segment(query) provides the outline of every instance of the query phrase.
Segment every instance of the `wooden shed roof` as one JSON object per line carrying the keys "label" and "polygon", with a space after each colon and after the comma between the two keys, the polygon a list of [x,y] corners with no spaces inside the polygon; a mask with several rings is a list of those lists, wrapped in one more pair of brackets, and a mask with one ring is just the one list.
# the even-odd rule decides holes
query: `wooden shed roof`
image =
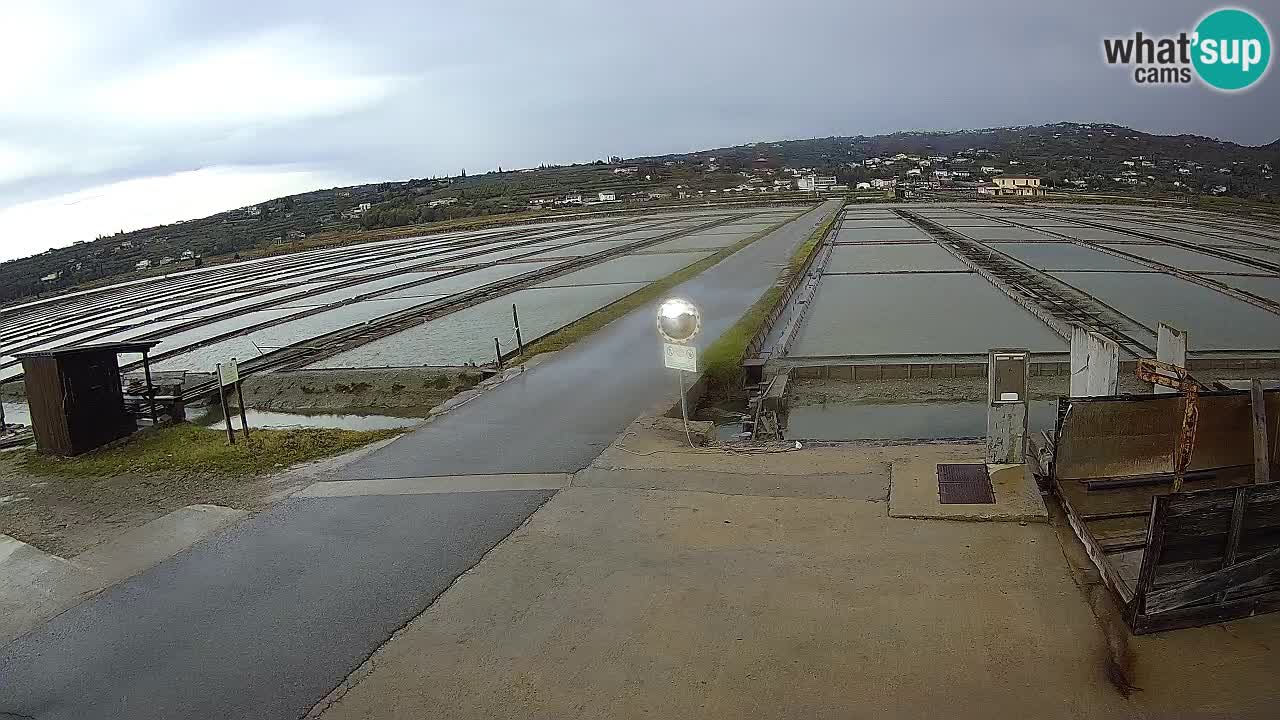
{"label": "wooden shed roof", "polygon": [[84,353],[98,353],[102,352],[123,353],[139,353],[151,350],[161,342],[157,341],[139,341],[77,345],[20,353],[14,355],[19,359],[39,357],[58,357]]}

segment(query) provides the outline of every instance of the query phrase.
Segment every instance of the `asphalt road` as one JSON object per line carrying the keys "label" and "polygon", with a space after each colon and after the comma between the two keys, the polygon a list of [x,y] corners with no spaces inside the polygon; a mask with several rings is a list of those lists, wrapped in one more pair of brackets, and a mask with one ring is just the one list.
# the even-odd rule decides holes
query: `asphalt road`
{"label": "asphalt road", "polygon": [[[54,619],[45,628],[0,649],[0,718],[131,718],[296,718],[302,716],[382,644],[547,500],[554,491],[522,490],[442,494],[292,499],[186,551]],[[626,316],[580,344],[351,466],[341,479],[577,471],[588,464],[631,420],[675,393],[675,377],[663,367],[651,308]],[[703,343],[726,328],[769,287],[795,248],[835,206],[832,202],[741,251],[677,290],[704,311]]]}
{"label": "asphalt road", "polygon": [[[666,397],[679,398],[675,373],[662,367],[661,346],[655,328],[655,310],[643,307],[527,372],[344,469],[341,479],[361,479],[525,472],[574,472],[588,465],[630,422]],[[700,307],[704,326],[698,342],[700,349],[730,326],[773,282],[798,245],[839,205],[831,200],[682,285],[673,292]]]}
{"label": "asphalt road", "polygon": [[0,649],[0,718],[75,719],[272,719],[301,717],[374,651],[547,500],[555,491],[501,491],[489,492],[289,500],[55,618],[45,628]]}

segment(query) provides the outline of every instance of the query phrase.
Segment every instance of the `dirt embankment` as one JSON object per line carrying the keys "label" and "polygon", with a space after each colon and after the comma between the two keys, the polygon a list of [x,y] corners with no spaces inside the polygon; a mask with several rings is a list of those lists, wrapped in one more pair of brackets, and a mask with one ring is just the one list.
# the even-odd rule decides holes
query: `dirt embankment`
{"label": "dirt embankment", "polygon": [[[986,377],[894,380],[850,381],[842,380],[793,380],[787,388],[792,407],[829,403],[884,404],[955,402],[985,402],[987,398],[987,382]],[[1055,400],[1059,397],[1069,395],[1069,375],[1033,376],[1029,380],[1031,400]],[[1204,382],[1236,380],[1255,377],[1272,380],[1280,378],[1280,372],[1265,370],[1241,370],[1220,369],[1194,372],[1195,377]],[[1152,392],[1151,385],[1140,381],[1132,374],[1121,373],[1118,379],[1118,392],[1122,394],[1144,394]]]}
{"label": "dirt embankment", "polygon": [[460,367],[456,368],[315,370],[281,372],[250,376],[244,380],[244,399],[249,407],[265,410],[288,411],[377,411],[382,414],[410,416],[426,416],[431,409],[460,392],[472,388],[485,378],[478,368]]}

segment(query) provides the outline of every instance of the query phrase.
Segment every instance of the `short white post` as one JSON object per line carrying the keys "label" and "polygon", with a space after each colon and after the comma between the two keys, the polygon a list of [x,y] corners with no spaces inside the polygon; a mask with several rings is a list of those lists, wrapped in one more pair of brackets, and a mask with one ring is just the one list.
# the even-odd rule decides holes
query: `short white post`
{"label": "short white post", "polygon": [[[1164,323],[1160,323],[1158,327],[1156,360],[1187,369],[1187,358],[1188,334],[1184,331],[1175,328]],[[1156,394],[1161,394],[1177,393],[1175,389],[1157,385],[1153,387]]]}

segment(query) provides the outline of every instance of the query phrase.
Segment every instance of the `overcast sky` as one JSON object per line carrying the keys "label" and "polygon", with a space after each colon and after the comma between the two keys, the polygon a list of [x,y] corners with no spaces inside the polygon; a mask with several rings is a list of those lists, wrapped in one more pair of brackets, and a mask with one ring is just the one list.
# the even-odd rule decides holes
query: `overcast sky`
{"label": "overcast sky", "polygon": [[[1159,133],[1188,132],[1262,145],[1280,137],[1280,83],[1273,72],[1251,91],[1227,96],[1196,86],[1137,88],[1126,70],[1104,66],[1101,37],[1186,30],[1216,5],[1178,0],[973,3],[950,0],[877,2],[792,0],[713,2],[435,2],[420,0],[70,0],[0,0],[0,260],[108,233],[201,216],[293,192],[353,183],[591,160],[613,154],[628,156],[694,150],[760,140],[1077,121],[1113,122]],[[1251,7],[1276,30],[1270,2]]]}

